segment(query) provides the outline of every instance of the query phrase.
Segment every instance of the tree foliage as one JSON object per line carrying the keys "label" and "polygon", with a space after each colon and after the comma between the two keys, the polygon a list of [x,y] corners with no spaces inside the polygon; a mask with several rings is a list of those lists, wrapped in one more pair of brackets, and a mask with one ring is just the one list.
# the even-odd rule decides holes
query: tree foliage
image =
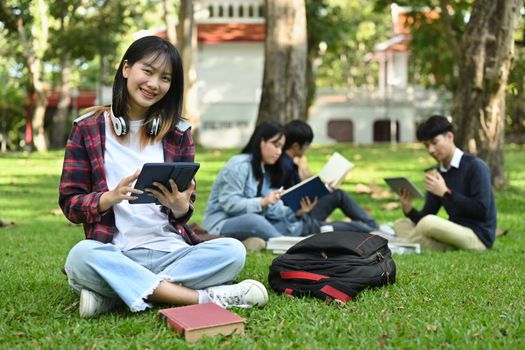
{"label": "tree foliage", "polygon": [[[33,126],[40,138],[38,149],[45,150],[42,144],[45,133],[43,118],[45,111],[45,95],[54,90],[61,90],[63,95],[72,89],[86,86],[92,88],[96,86],[111,85],[114,73],[113,68],[122,51],[122,44],[129,46],[130,34],[143,27],[142,13],[151,7],[153,2],[136,0],[60,0],[51,2],[37,1],[6,1],[0,3],[0,31],[8,40],[12,49],[1,54],[6,58],[17,62],[13,73],[27,78],[26,101],[34,101],[33,90],[39,93],[36,105]],[[64,61],[73,67],[71,77],[71,86],[64,87],[64,71],[69,68],[64,66]],[[29,44],[24,47],[21,35],[25,35]],[[19,114],[16,118],[23,118],[25,114]],[[23,24],[23,29],[18,28],[18,24]],[[40,80],[35,87],[35,78]],[[51,124],[47,119],[45,125]],[[57,127],[64,128],[63,123]],[[46,6],[44,12],[42,4]]]}
{"label": "tree foliage", "polygon": [[319,86],[342,87],[353,87],[377,81],[377,67],[367,61],[365,57],[374,50],[375,45],[387,39],[391,33],[391,23],[390,14],[386,11],[376,11],[373,2],[362,0],[307,0],[309,49],[316,52],[314,59],[319,58],[317,70],[317,82]]}

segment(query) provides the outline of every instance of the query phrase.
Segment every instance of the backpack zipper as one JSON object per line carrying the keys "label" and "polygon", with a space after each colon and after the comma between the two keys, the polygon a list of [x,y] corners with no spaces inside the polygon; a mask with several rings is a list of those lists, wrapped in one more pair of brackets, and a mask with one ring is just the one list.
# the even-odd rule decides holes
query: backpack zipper
{"label": "backpack zipper", "polygon": [[382,275],[384,277],[386,273],[386,284],[389,284],[390,282],[390,273],[388,272],[386,260],[379,250],[376,254],[377,260],[380,262],[384,262],[384,271]]}

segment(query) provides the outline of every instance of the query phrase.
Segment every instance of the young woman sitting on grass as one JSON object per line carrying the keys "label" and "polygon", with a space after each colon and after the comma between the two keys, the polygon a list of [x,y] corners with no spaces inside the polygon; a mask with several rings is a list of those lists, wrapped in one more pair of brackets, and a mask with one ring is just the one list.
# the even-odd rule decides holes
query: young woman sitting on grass
{"label": "young woman sitting on grass", "polygon": [[164,303],[181,305],[212,302],[224,307],[236,306],[241,307],[264,306],[267,301],[267,291],[261,283],[253,280],[246,280],[234,285],[224,285],[235,279],[244,267],[246,249],[235,239],[223,238],[201,243],[186,223],[193,213],[195,182],[181,193],[173,180],[168,188],[159,183],[153,183],[158,189],[145,189],[162,204],[129,204],[142,191],[132,188],[141,167],[147,162],[193,162],[194,148],[189,126],[181,117],[183,94],[183,74],[180,56],[172,44],[155,36],[148,36],[134,42],[127,50],[114,77],[112,107],[97,107],[91,112],[76,119],[66,147],[64,164],[61,178],[59,203],[66,217],[72,222],[84,224],[86,239],[76,244],[69,253],[65,266],[70,286],[80,295],[80,317],[88,317],[109,311],[123,302],[134,312],[144,310],[154,303]]}
{"label": "young woman sitting on grass", "polygon": [[[301,208],[295,213],[280,200],[283,177],[282,149],[286,140],[284,127],[277,122],[267,121],[256,127],[249,141],[240,154],[231,158],[219,173],[212,187],[203,220],[203,226],[210,233],[229,237],[233,237],[245,242],[255,237],[261,240],[282,236],[303,236],[319,233],[323,225],[329,225],[325,222],[326,216],[319,210],[311,212],[317,202],[301,201]],[[347,222],[330,222],[331,227],[336,230],[352,230],[353,226]],[[261,246],[250,242],[245,245],[261,248]]]}

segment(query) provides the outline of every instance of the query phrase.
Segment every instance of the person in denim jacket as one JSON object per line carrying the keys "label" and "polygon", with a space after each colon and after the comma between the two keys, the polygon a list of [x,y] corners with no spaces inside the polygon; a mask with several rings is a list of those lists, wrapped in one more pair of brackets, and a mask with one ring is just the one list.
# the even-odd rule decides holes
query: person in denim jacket
{"label": "person in denim jacket", "polygon": [[[302,207],[295,213],[281,201],[283,175],[282,150],[286,140],[284,127],[280,124],[272,121],[266,121],[257,126],[248,142],[239,155],[233,156],[220,171],[212,187],[203,220],[203,226],[209,233],[236,238],[243,241],[251,237],[257,237],[267,240],[273,237],[286,236],[305,236],[321,232],[321,227],[328,224],[309,213],[312,208],[308,208],[306,203],[302,202]],[[330,222],[331,229],[342,230],[350,230],[346,222]]]}

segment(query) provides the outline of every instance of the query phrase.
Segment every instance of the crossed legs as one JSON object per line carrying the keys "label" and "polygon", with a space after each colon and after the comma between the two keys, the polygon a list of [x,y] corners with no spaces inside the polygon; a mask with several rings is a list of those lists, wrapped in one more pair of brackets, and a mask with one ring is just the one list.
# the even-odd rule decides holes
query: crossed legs
{"label": "crossed legs", "polygon": [[450,221],[435,215],[428,215],[423,218],[415,225],[410,219],[406,218],[396,221],[394,228],[397,235],[403,240],[407,242],[417,243],[421,244],[422,249],[442,251],[454,249],[469,250],[486,250],[485,246],[471,229],[454,223]]}

